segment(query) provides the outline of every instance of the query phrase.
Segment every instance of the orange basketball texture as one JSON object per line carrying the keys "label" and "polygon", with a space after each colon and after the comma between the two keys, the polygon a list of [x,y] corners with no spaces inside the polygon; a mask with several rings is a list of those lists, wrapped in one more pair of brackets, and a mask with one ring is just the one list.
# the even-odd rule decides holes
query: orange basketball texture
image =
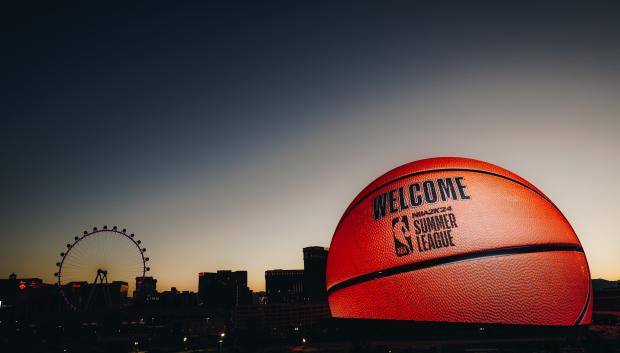
{"label": "orange basketball texture", "polygon": [[327,284],[329,304],[333,317],[424,321],[568,326],[590,324],[592,308],[591,283],[586,257],[573,229],[557,207],[537,188],[519,176],[495,165],[467,158],[433,158],[413,162],[391,170],[368,185],[350,204],[337,226],[329,251],[327,266]]}

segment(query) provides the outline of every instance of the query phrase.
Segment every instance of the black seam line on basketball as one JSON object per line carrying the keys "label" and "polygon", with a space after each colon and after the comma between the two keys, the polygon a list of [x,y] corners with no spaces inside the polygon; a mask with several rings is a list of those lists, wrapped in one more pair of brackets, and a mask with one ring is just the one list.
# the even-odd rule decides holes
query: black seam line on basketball
{"label": "black seam line on basketball", "polygon": [[538,245],[529,245],[506,247],[502,248],[485,250],[454,255],[398,266],[358,276],[338,283],[334,285],[327,290],[327,294],[330,295],[339,290],[348,287],[373,280],[399,274],[456,262],[487,257],[518,254],[558,251],[572,251],[583,252],[583,248],[579,245],[571,244],[542,244]]}
{"label": "black seam line on basketball", "polygon": [[404,175],[391,180],[375,188],[367,193],[347,210],[337,225],[336,231],[344,220],[349,214],[356,207],[368,197],[375,192],[393,183],[409,177],[436,172],[457,171],[471,172],[485,174],[502,178],[518,184],[532,191],[540,196],[554,207],[559,210],[557,206],[543,194],[531,187],[521,182],[510,177],[495,173],[476,169],[460,168],[446,168],[442,169],[435,169],[416,172]]}
{"label": "black seam line on basketball", "polygon": [[590,290],[591,286],[589,284],[588,287],[588,292],[585,304],[578,318],[575,323],[575,326],[579,325],[583,319],[589,305],[591,292]]}

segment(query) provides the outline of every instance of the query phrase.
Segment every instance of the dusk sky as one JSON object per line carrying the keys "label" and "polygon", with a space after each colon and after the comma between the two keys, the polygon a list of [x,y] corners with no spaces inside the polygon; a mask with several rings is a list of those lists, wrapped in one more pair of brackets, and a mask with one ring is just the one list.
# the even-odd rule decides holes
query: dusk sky
{"label": "dusk sky", "polygon": [[116,225],[136,233],[148,249],[152,275],[158,279],[158,289],[197,290],[197,272],[222,269],[247,270],[251,289],[264,290],[264,270],[303,268],[302,247],[314,245],[328,246],[339,218],[355,195],[381,174],[404,163],[433,156],[463,156],[491,162],[519,174],[545,192],[565,214],[583,244],[593,277],[620,280],[620,6],[601,3],[571,7],[565,4],[504,6],[481,4],[431,7],[378,2],[373,5],[325,5],[291,2],[244,5],[230,3],[109,5],[95,6],[77,2],[63,7],[50,3],[3,11],[10,20],[2,23],[2,83],[0,145],[0,276],[39,277],[52,284],[55,264],[66,243],[92,226]]}

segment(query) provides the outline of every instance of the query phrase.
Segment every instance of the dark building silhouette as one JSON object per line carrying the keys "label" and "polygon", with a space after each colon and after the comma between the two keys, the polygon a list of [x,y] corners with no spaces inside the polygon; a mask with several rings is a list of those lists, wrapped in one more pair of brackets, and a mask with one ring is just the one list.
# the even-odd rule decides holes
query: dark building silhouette
{"label": "dark building silhouette", "polygon": [[282,303],[297,303],[310,301],[317,302],[326,302],[326,291],[325,276],[327,260],[328,248],[316,246],[303,248],[304,269],[286,270],[279,269],[266,271],[265,274],[267,302],[271,304]]}
{"label": "dark building silhouette", "polygon": [[266,290],[268,302],[269,304],[282,303],[297,303],[303,301],[303,293],[304,271],[299,269],[295,270],[287,270],[278,269],[274,270],[269,270],[265,272]]}
{"label": "dark building silhouette", "polygon": [[156,286],[157,282],[156,278],[150,277],[136,277],[136,285],[134,293],[134,298],[140,298],[138,297],[146,298],[149,296],[153,296],[157,294]]}
{"label": "dark building silhouette", "polygon": [[307,301],[326,301],[326,271],[328,248],[315,246],[303,248],[304,270],[304,279],[303,283],[304,299]]}
{"label": "dark building silhouette", "polygon": [[163,307],[182,308],[191,307],[195,307],[197,304],[197,297],[196,293],[188,291],[178,291],[176,287],[172,287],[170,291],[165,291],[159,294],[159,304]]}
{"label": "dark building silhouette", "polygon": [[285,337],[291,337],[301,335],[305,333],[310,332],[317,328],[321,328],[323,323],[331,317],[329,307],[327,303],[299,303],[297,304],[278,304],[256,305],[243,305],[236,307],[233,316],[234,328],[241,331],[253,330],[262,335]]}
{"label": "dark building silhouette", "polygon": [[268,300],[267,295],[265,291],[260,291],[258,292],[253,292],[252,297],[252,304],[267,304],[268,302]]}
{"label": "dark building silhouette", "polygon": [[251,303],[252,298],[251,293],[247,285],[247,271],[240,271],[220,270],[214,273],[210,272],[203,272],[199,273],[198,294],[198,300],[199,304],[203,305],[210,309],[227,311],[237,305]]}
{"label": "dark building silhouette", "polygon": [[133,295],[133,305],[139,307],[147,305],[150,306],[158,304],[159,298],[157,291],[157,281],[155,278],[148,276],[143,277],[141,276],[135,278],[135,289]]}
{"label": "dark building silhouette", "polygon": [[11,310],[15,313],[22,317],[25,316],[35,315],[39,313],[52,311],[57,309],[58,290],[55,285],[45,284],[40,278],[17,278],[16,274],[11,274],[8,279],[0,279],[0,304],[2,308]]}
{"label": "dark building silhouette", "polygon": [[620,281],[608,281],[600,279],[596,279],[592,281],[594,290],[593,297],[593,321],[598,324],[619,325],[620,323]]}
{"label": "dark building silhouette", "polygon": [[[10,293],[19,293],[22,291],[29,289],[35,289],[42,288],[44,285],[42,280],[38,278],[22,278],[18,279],[14,273],[9,276],[9,279],[0,279],[0,293],[5,296],[5,298],[10,296]],[[3,303],[8,305],[8,302]]]}
{"label": "dark building silhouette", "polygon": [[114,281],[110,283],[89,283],[85,281],[75,281],[63,285],[62,290],[65,298],[80,311],[94,311],[117,310],[126,306],[128,299],[128,283],[123,281]]}
{"label": "dark building silhouette", "polygon": [[[64,284],[62,287],[63,296],[66,300],[77,308],[82,308],[85,306],[89,293],[89,283],[86,281],[74,281]],[[63,302],[63,309],[68,309],[68,304]]]}
{"label": "dark building silhouette", "polygon": [[109,303],[109,307],[113,309],[118,309],[122,308],[126,305],[128,298],[128,283],[123,281],[113,281],[107,285],[110,296],[109,298],[110,302]]}
{"label": "dark building silhouette", "polygon": [[40,278],[18,278],[13,274],[6,280],[0,280],[0,299],[3,307],[13,308],[14,312],[20,316],[40,314],[47,312],[57,312],[61,310],[71,310],[69,303],[81,311],[94,311],[117,310],[127,305],[127,294],[128,286],[126,282],[116,281],[109,283],[101,283],[93,284],[85,281],[65,283],[62,287],[62,296],[56,284],[44,284]]}

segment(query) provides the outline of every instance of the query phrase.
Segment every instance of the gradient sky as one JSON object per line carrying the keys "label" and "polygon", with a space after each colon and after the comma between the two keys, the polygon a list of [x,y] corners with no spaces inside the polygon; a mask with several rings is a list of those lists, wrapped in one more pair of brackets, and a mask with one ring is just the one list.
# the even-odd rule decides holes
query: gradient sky
{"label": "gradient sky", "polygon": [[143,4],[100,5],[77,3],[70,7],[48,4],[2,11],[12,19],[2,24],[2,82],[0,146],[0,276],[40,277],[52,283],[58,254],[74,236],[93,226],[118,225],[138,234],[147,248],[158,287],[197,290],[197,272],[223,269],[248,270],[251,289],[263,290],[265,269],[303,267],[302,247],[313,245],[328,246],[336,224],[347,205],[364,186],[389,169],[414,160],[436,156],[464,156],[491,162],[521,175],[546,193],[564,213],[582,241],[594,278],[620,279],[620,183],[620,11],[617,5],[601,4],[570,7],[566,4],[495,6],[477,3],[457,8],[444,3],[433,8],[415,5],[321,5],[317,3],[205,4]]}

